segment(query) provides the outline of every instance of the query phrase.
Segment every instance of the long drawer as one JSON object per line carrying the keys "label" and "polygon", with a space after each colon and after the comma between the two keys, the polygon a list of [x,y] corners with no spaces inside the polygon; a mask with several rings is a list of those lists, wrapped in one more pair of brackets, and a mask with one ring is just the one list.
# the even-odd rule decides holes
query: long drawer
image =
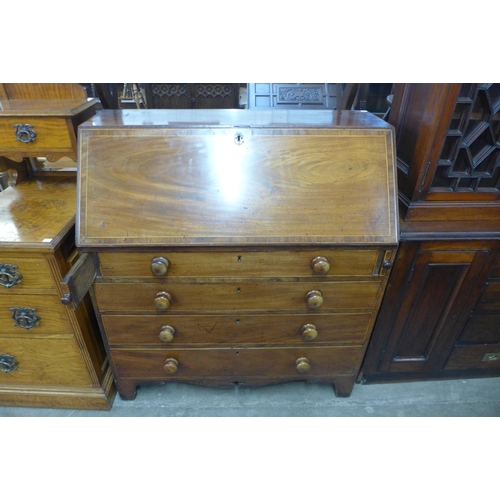
{"label": "long drawer", "polygon": [[13,295],[9,296],[0,296],[0,336],[8,335],[11,336],[22,336],[26,337],[35,336],[52,336],[72,338],[72,330],[68,315],[67,309],[61,304],[58,296],[45,295]]}
{"label": "long drawer", "polygon": [[26,293],[32,290],[39,290],[43,289],[50,290],[54,290],[55,286],[51,271],[46,260],[42,258],[19,257],[11,254],[0,254],[0,295],[10,295],[14,293]]}
{"label": "long drawer", "polygon": [[[353,375],[359,365],[363,351],[361,347],[307,347],[290,348],[257,348],[175,349],[138,350],[128,349],[111,349],[111,355],[117,376],[139,380],[181,379],[230,378],[235,381],[242,377],[263,378],[304,379],[327,378],[333,375]],[[307,369],[306,363],[310,368],[306,371],[301,372],[297,369]]]}
{"label": "long drawer", "polygon": [[447,363],[444,368],[445,370],[474,369],[496,369],[500,368],[500,344],[480,344],[476,345],[462,345],[455,346]]}
{"label": "long drawer", "polygon": [[[0,119],[0,137],[3,150],[16,151],[32,151],[34,156],[45,148],[50,148],[51,150],[72,149],[72,144],[68,129],[68,123],[65,118],[53,117],[32,117],[25,116],[21,117],[6,117]],[[30,124],[36,134],[36,138],[31,142],[26,143],[18,140],[16,133],[16,124]]]}
{"label": "long drawer", "polygon": [[158,310],[155,301],[161,293],[168,293],[170,298],[167,312],[197,311],[201,312],[230,310],[244,311],[242,310],[269,311],[279,310],[286,311],[310,311],[306,298],[309,292],[316,291],[322,292],[323,304],[314,310],[342,310],[346,309],[363,310],[373,310],[381,285],[381,281],[349,281],[317,283],[313,282],[242,281],[229,282],[207,282],[171,283],[163,285],[152,283],[96,283],[94,288],[98,306],[101,312],[110,311],[139,311],[152,312]]}
{"label": "long drawer", "polygon": [[[139,278],[156,277],[151,268],[153,260],[160,257],[167,260],[168,266],[160,271],[165,271],[164,276],[175,278],[194,277],[198,278],[211,277],[309,277],[321,275],[328,276],[373,276],[380,252],[376,250],[360,250],[356,249],[336,250],[318,248],[309,250],[293,251],[278,250],[260,251],[181,252],[139,253],[102,252],[99,254],[102,277],[135,277]],[[323,274],[312,270],[319,256],[327,260],[329,269]],[[315,271],[324,271],[325,267],[319,265]]]}
{"label": "long drawer", "polygon": [[307,315],[302,314],[274,315],[177,315],[167,318],[157,315],[103,315],[102,319],[109,344],[164,345],[207,344],[230,345],[261,344],[265,345],[280,344],[302,344],[343,343],[362,344],[365,340],[372,317],[372,313],[351,313],[353,314]]}
{"label": "long drawer", "polygon": [[[0,372],[0,386],[6,384],[11,385],[62,386],[91,387],[91,382],[89,375],[82,362],[80,349],[74,340],[22,339],[0,338],[0,364],[3,368]],[[8,372],[7,370],[15,364],[14,369]]]}

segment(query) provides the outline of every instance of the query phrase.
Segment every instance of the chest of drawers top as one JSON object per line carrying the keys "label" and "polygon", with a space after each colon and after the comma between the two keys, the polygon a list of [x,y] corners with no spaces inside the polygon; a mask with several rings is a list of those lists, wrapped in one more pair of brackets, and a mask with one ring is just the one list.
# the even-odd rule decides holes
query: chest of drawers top
{"label": "chest of drawers top", "polygon": [[393,245],[397,243],[398,231],[394,161],[393,128],[376,117],[364,112],[216,110],[105,110],[79,126],[79,172],[77,222],[77,245],[89,250],[123,247],[205,247],[339,245]]}
{"label": "chest of drawers top", "polygon": [[0,250],[22,252],[53,252],[61,242],[75,222],[76,184],[76,179],[50,178],[28,180],[19,184],[15,187],[10,187],[0,193]]}

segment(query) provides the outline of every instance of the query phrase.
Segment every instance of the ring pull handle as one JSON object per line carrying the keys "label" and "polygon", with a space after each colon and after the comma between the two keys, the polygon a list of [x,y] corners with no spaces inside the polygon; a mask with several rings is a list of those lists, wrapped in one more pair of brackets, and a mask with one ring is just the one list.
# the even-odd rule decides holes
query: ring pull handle
{"label": "ring pull handle", "polygon": [[17,266],[10,264],[0,264],[0,285],[1,285],[7,288],[10,288],[15,285],[20,283],[23,277],[21,273],[17,270]]}
{"label": "ring pull handle", "polygon": [[14,326],[18,326],[27,330],[40,325],[40,316],[36,313],[36,309],[32,308],[22,307],[12,307],[8,309],[12,312],[12,317],[15,321]]}
{"label": "ring pull handle", "polygon": [[28,124],[15,124],[14,126],[16,130],[15,132],[18,142],[28,143],[32,142],[36,139],[37,135],[36,131],[34,129],[34,125]]}
{"label": "ring pull handle", "polygon": [[14,356],[6,354],[1,354],[0,357],[0,371],[6,373],[8,373],[17,369],[18,362],[16,361]]}

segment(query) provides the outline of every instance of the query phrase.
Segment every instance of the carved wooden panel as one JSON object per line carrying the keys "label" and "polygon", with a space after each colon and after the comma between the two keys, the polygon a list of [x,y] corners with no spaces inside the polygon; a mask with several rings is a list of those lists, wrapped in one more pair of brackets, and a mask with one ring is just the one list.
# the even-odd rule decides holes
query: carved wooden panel
{"label": "carved wooden panel", "polygon": [[484,83],[480,84],[462,84],[460,92],[455,104],[452,116],[432,182],[430,192],[442,191],[467,192],[499,192],[500,186],[500,84]]}
{"label": "carved wooden panel", "polygon": [[337,92],[335,83],[248,83],[248,109],[261,108],[300,109],[336,109],[337,103]]}
{"label": "carved wooden panel", "polygon": [[160,109],[222,109],[239,108],[239,84],[229,83],[150,83],[144,84],[147,102],[149,108]]}

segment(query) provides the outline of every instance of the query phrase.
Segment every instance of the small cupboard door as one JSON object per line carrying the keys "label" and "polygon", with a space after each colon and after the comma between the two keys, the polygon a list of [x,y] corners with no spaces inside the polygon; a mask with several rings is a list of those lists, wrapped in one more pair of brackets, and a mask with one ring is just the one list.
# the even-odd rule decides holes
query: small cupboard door
{"label": "small cupboard door", "polygon": [[[478,284],[484,283],[491,264],[491,251],[468,248],[460,249],[453,245],[449,252],[438,245],[430,243],[424,244],[405,242],[401,250],[406,257],[406,264],[401,260],[395,264],[400,266],[399,286],[389,292],[384,301],[385,307],[393,310],[392,321],[384,325],[378,324],[376,328],[390,332],[381,356],[377,372],[393,373],[424,372],[440,370],[444,366],[456,339],[481,290]],[[384,314],[378,319],[384,321]]]}

